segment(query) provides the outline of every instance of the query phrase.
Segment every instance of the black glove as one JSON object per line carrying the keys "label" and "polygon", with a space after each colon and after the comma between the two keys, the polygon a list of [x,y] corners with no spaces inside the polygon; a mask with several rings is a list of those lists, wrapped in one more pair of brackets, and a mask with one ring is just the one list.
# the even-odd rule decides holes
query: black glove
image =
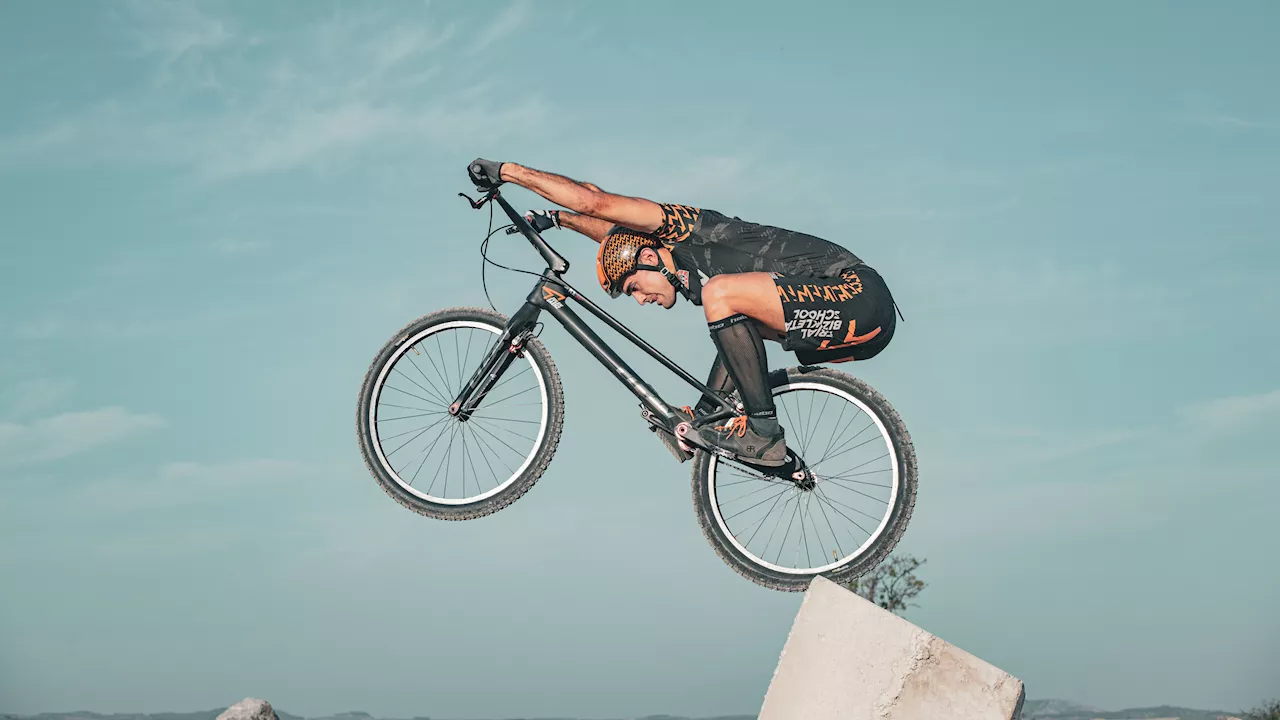
{"label": "black glove", "polygon": [[497,187],[503,183],[500,174],[502,163],[478,158],[468,166],[468,175],[477,188],[484,190],[489,190]]}
{"label": "black glove", "polygon": [[560,228],[560,211],[554,210],[536,211],[530,211],[526,213],[524,217],[536,231],[541,232],[553,227]]}

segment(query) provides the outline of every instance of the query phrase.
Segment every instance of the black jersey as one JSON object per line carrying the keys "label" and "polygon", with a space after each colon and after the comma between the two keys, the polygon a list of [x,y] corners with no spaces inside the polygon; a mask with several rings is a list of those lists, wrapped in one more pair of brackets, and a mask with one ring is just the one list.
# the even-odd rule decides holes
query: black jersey
{"label": "black jersey", "polygon": [[667,245],[678,267],[688,271],[697,271],[708,277],[726,273],[773,272],[786,276],[825,278],[839,278],[842,271],[862,262],[853,253],[841,246],[818,237],[776,227],[747,222],[735,217],[728,217],[716,211],[672,204],[660,204],[664,214],[663,223],[653,234]]}

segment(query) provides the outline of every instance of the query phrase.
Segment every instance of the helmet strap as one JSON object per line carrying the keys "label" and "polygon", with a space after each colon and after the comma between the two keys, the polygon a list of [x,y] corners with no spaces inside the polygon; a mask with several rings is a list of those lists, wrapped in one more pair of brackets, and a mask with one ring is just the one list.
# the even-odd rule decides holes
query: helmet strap
{"label": "helmet strap", "polygon": [[669,270],[665,265],[660,266],[656,265],[650,265],[637,262],[636,266],[636,270],[647,270],[657,272],[663,275],[674,288],[688,301],[697,305],[701,305],[700,298],[696,297],[689,287],[674,273]]}

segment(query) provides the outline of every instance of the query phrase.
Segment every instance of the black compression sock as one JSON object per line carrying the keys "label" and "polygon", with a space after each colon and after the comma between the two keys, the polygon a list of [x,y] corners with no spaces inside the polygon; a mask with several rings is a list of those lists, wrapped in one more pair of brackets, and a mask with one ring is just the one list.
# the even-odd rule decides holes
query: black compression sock
{"label": "black compression sock", "polygon": [[763,435],[772,435],[777,432],[776,411],[768,381],[767,358],[763,341],[755,324],[748,316],[736,314],[708,325],[711,335],[731,379],[738,391],[751,425],[756,432]]}
{"label": "black compression sock", "polygon": [[[717,352],[715,359],[710,370],[705,384],[713,390],[724,393],[732,392],[734,385],[720,354]],[[703,415],[710,413],[719,407],[703,396],[694,408],[696,414]]]}

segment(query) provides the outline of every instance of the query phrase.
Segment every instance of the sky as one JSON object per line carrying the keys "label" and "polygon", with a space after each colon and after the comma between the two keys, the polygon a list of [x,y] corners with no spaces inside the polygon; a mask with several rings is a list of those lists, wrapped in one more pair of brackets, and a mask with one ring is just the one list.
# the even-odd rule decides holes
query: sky
{"label": "sky", "polygon": [[[551,467],[530,493],[496,515],[464,523],[433,521],[405,510],[381,492],[359,458],[354,421],[359,382],[381,345],[411,319],[453,305],[487,306],[478,250],[489,220],[461,200],[471,158],[511,161],[593,182],[610,191],[702,207],[831,239],[858,254],[887,278],[904,315],[891,346],[869,362],[840,366],[880,390],[902,415],[919,453],[919,503],[898,550],[924,559],[925,590],[906,618],[1026,681],[1030,698],[1063,698],[1108,708],[1161,704],[1228,709],[1254,706],[1280,689],[1280,580],[1275,512],[1280,503],[1279,296],[1280,60],[1275,3],[1173,5],[1155,2],[842,4],[645,2],[625,3],[0,3],[0,627],[0,712],[158,712],[221,708],[251,694],[303,716],[358,709],[386,717],[714,715],[757,711],[802,595],[759,588],[725,567],[699,533],[687,473],[643,426],[635,399],[557,326],[542,335],[565,381],[565,432]],[[623,299],[605,307],[699,376],[714,357],[701,312],[682,302],[667,312]],[[600,303],[589,240],[547,232],[572,265],[568,279]],[[529,290],[529,277],[490,269],[485,275],[495,307],[513,313]],[[538,258],[523,240],[496,235],[493,259],[537,271]],[[618,348],[673,403],[688,389],[631,349]],[[506,196],[522,210],[548,203],[515,187]],[[775,345],[771,365],[796,364]]]}

